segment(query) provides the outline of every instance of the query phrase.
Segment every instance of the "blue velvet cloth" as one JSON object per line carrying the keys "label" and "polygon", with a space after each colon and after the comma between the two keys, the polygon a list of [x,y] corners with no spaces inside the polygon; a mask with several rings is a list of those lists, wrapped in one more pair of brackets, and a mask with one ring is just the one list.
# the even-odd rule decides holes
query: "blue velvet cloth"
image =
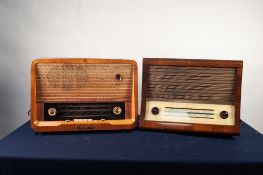
{"label": "blue velvet cloth", "polygon": [[92,174],[120,174],[124,175],[135,174],[211,174],[263,174],[263,138],[261,134],[249,126],[245,122],[241,126],[241,135],[232,137],[190,134],[170,133],[142,130],[101,132],[49,133],[47,134],[35,133],[30,127],[29,121],[0,141],[0,174],[33,174],[37,175],[42,174],[75,174],[79,173]]}

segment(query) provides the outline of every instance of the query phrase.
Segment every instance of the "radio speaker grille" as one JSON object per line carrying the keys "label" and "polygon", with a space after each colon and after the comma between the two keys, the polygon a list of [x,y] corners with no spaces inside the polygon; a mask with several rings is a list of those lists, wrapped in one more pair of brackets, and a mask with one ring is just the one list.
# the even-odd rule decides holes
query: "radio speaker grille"
{"label": "radio speaker grille", "polygon": [[[57,63],[55,64],[37,63],[36,66],[36,92],[37,102],[56,102],[63,101],[78,102],[82,101],[86,102],[93,101],[131,101],[132,87],[133,68],[131,64],[61,64]],[[116,75],[121,76],[121,80],[116,82]]]}
{"label": "radio speaker grille", "polygon": [[234,93],[236,85],[236,68],[221,68],[199,67],[190,67],[168,66],[163,66],[149,65],[147,72],[148,76],[147,83],[147,99],[154,100],[171,100],[194,101],[198,101],[207,103],[222,104],[233,104],[235,100],[235,93]]}

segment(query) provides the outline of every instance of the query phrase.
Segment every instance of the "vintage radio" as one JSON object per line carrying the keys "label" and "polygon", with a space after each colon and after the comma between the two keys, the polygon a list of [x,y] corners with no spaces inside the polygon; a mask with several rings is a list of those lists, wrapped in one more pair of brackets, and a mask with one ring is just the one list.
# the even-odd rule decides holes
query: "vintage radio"
{"label": "vintage radio", "polygon": [[183,59],[163,59],[145,58],[143,61],[143,77],[140,128],[145,128],[174,131],[187,131],[205,133],[211,133],[235,135],[239,135],[240,131],[240,111],[241,91],[242,71],[243,61],[209,60]]}
{"label": "vintage radio", "polygon": [[62,131],[106,130],[112,130],[131,129],[135,127],[137,115],[137,63],[131,60],[97,59],[37,59],[32,62],[31,69],[31,125],[34,130],[39,132]]}

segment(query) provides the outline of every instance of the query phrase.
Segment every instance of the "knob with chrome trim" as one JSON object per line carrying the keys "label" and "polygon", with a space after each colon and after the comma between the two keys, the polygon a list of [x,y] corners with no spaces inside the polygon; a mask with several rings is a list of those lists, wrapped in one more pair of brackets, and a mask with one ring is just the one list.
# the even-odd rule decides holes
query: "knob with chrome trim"
{"label": "knob with chrome trim", "polygon": [[49,108],[48,111],[48,115],[52,117],[57,115],[57,111],[56,108]]}
{"label": "knob with chrome trim", "polygon": [[120,115],[122,111],[122,108],[118,106],[117,106],[113,108],[113,114],[116,115]]}

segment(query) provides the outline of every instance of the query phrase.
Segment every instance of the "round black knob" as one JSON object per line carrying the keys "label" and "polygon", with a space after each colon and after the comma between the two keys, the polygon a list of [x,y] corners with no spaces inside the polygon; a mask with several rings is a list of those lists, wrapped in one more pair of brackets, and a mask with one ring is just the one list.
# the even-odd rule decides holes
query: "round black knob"
{"label": "round black knob", "polygon": [[220,117],[223,119],[224,119],[228,118],[228,114],[229,115],[227,111],[223,111],[220,113]]}
{"label": "round black knob", "polygon": [[155,107],[153,107],[151,111],[153,115],[158,115],[159,113],[159,108]]}
{"label": "round black knob", "polygon": [[115,77],[116,82],[117,81],[121,81],[122,78],[120,74],[116,74]]}

